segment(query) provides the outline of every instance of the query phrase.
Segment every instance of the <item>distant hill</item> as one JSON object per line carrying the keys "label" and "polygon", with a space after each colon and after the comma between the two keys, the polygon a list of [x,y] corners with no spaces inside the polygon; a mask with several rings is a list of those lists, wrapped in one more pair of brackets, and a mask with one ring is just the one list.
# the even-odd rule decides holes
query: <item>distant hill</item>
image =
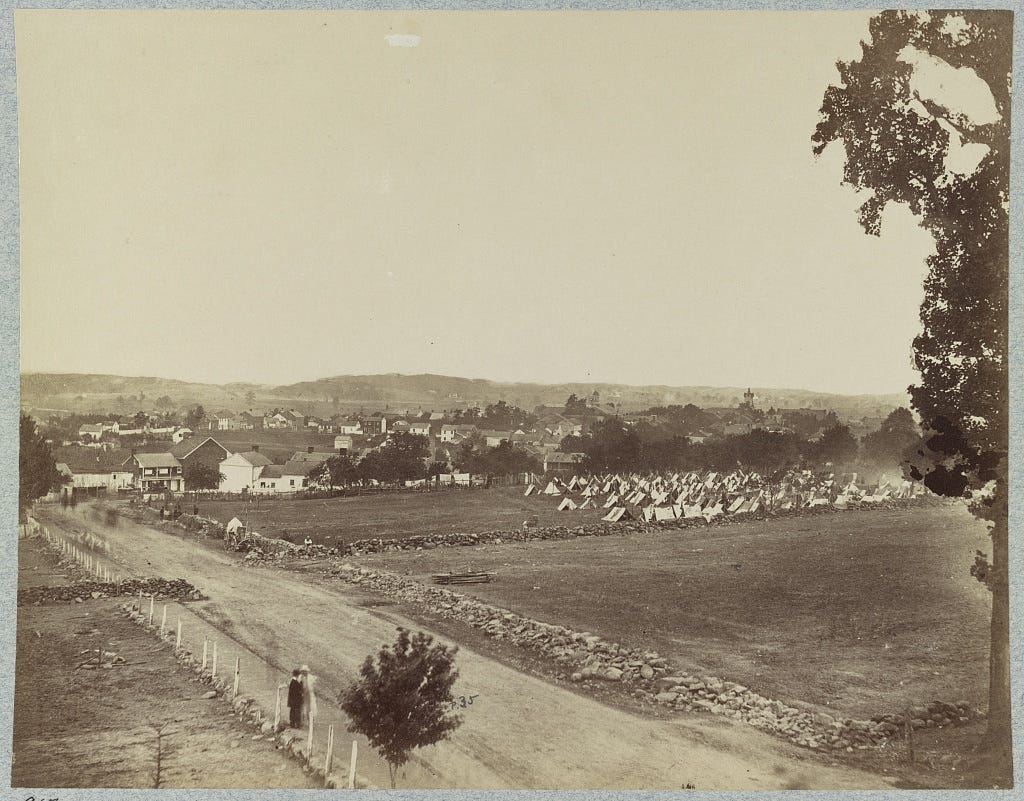
{"label": "distant hill", "polygon": [[[183,409],[200,403],[209,411],[294,407],[308,414],[328,415],[338,411],[383,410],[416,412],[482,406],[502,400],[530,410],[539,405],[562,405],[571,394],[588,399],[596,390],[603,405],[614,404],[616,409],[626,412],[664,405],[693,403],[703,408],[733,407],[740,403],[746,387],[670,386],[641,386],[595,383],[538,384],[501,382],[431,374],[339,376],[281,386],[250,383],[208,384],[153,377],[38,373],[26,373],[21,376],[22,407],[41,415],[98,412],[125,413],[158,408],[156,401],[162,399],[164,407]],[[873,395],[842,395],[802,390],[752,387],[758,408],[830,408],[846,419],[885,415],[897,406],[909,404],[904,393]]]}

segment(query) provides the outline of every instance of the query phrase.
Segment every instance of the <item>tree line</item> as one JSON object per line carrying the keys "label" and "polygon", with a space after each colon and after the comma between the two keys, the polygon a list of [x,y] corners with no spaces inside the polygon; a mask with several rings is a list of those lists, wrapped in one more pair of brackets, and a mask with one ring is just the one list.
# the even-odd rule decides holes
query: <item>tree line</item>
{"label": "tree line", "polygon": [[806,439],[796,432],[775,432],[759,429],[746,433],[694,442],[684,435],[667,432],[664,427],[641,423],[629,428],[619,418],[610,418],[595,424],[587,435],[573,435],[563,439],[560,446],[563,452],[583,454],[580,467],[583,472],[598,473],[673,469],[690,470],[728,470],[741,466],[765,472],[791,467],[851,466],[866,463],[882,467],[895,467],[905,462],[908,455],[920,442],[920,433],[912,414],[905,407],[890,412],[879,431],[867,435],[858,442],[848,427],[837,422],[825,429],[818,439]]}

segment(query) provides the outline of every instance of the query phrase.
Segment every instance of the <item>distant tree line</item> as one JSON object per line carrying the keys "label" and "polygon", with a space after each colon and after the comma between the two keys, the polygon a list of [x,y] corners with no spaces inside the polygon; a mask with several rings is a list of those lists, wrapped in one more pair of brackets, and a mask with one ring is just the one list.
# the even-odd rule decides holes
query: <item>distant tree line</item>
{"label": "distant tree line", "polygon": [[[777,432],[755,429],[747,433],[693,442],[684,434],[674,433],[671,426],[654,426],[643,423],[628,428],[619,418],[610,418],[594,424],[587,435],[571,435],[563,439],[560,446],[563,452],[584,454],[580,469],[587,472],[623,472],[674,469],[690,470],[701,469],[728,470],[740,466],[766,473],[789,467],[852,466],[859,462],[894,467],[904,462],[907,454],[921,441],[917,425],[909,410],[901,408],[890,413],[879,431],[866,436],[860,444],[846,426],[834,421],[816,439],[807,439],[795,431]],[[695,407],[675,407],[678,411],[679,422],[688,426],[705,413]]]}

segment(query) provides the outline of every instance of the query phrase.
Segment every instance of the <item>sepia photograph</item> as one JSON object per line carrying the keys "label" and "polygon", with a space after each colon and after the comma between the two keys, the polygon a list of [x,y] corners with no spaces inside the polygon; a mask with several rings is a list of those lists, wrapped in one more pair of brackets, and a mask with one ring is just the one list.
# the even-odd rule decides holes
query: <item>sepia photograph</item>
{"label": "sepia photograph", "polygon": [[10,786],[33,800],[78,790],[525,790],[1010,790],[1015,784],[1011,642],[1020,636],[1010,518],[1011,106],[1015,12],[996,6],[956,10],[376,10],[22,9],[12,12],[16,75],[17,329],[18,500],[10,496],[7,602]]}

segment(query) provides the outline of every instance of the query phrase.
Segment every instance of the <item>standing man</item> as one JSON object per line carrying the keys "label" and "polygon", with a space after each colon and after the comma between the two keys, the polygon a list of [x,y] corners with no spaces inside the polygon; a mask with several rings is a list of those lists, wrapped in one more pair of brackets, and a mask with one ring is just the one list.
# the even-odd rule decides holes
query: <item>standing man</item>
{"label": "standing man", "polygon": [[294,668],[288,689],[288,703],[291,728],[302,728],[302,710],[304,697],[303,684],[300,678],[300,670]]}

